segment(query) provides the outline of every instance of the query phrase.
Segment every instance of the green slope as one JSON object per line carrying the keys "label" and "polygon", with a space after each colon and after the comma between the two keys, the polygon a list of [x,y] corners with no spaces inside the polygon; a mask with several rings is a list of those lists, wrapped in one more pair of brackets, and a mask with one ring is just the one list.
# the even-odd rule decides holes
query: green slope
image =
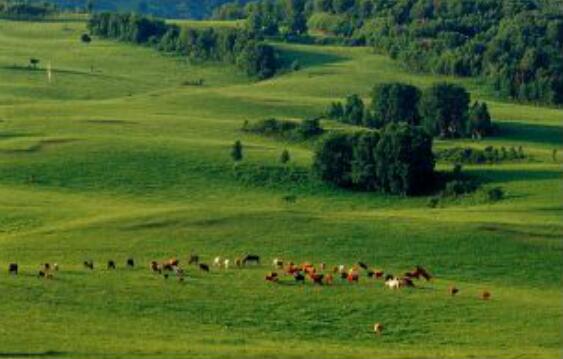
{"label": "green slope", "polygon": [[[501,185],[508,197],[497,204],[485,203],[478,193],[429,210],[426,198],[403,198],[349,192],[314,183],[303,184],[256,182],[244,184],[234,178],[228,148],[238,138],[245,144],[245,165],[273,165],[286,147],[296,167],[309,166],[312,152],[308,146],[281,142],[245,134],[239,130],[244,121],[267,117],[296,118],[318,113],[331,101],[354,91],[366,97],[374,83],[398,79],[425,87],[444,78],[404,73],[390,60],[360,48],[277,45],[301,60],[303,70],[253,84],[231,66],[197,65],[144,48],[95,39],[89,46],[78,41],[85,25],[78,23],[29,23],[0,21],[0,269],[0,313],[0,355],[42,354],[48,357],[442,357],[561,357],[561,264],[563,225],[561,218],[561,162],[551,161],[552,148],[563,149],[563,110],[488,101],[494,118],[501,125],[502,136],[475,144],[468,141],[438,141],[437,146],[474,145],[522,146],[533,158],[525,162],[486,166],[465,166],[465,170],[481,178],[486,186]],[[331,287],[268,285],[263,279],[274,257],[334,265],[361,260],[398,274],[421,262],[437,276],[418,290],[395,292],[384,290],[381,282],[362,281],[358,287],[339,282]],[[151,260],[178,256],[184,260],[194,250],[208,263],[217,255],[233,258],[247,252],[257,252],[266,259],[262,268],[219,270],[204,274],[190,268],[184,284],[151,275],[145,265]],[[41,263],[48,261],[61,263],[61,271],[52,282],[34,277]],[[23,69],[31,56],[41,59],[42,68],[51,61],[55,80],[49,85],[45,71]],[[100,267],[93,274],[82,270],[81,261],[92,257]],[[9,277],[5,268],[15,260],[22,266],[22,276]],[[464,82],[475,98],[488,99],[477,83]],[[370,329],[376,320],[386,325],[384,335],[375,339]],[[111,273],[102,268],[107,259],[116,259],[121,268]],[[204,87],[182,86],[186,80],[205,78]],[[451,283],[462,289],[459,296],[451,299],[446,292]],[[483,302],[477,297],[484,288],[494,293],[491,301]],[[140,266],[128,271],[122,265],[132,255]],[[296,204],[287,204],[282,197],[290,193],[298,196]]]}

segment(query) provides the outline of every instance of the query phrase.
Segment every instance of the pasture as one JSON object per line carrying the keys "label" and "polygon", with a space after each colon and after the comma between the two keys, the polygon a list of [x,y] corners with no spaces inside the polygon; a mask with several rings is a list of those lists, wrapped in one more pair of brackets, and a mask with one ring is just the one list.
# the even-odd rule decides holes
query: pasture
{"label": "pasture", "polygon": [[[0,351],[0,356],[164,358],[187,357],[239,358],[516,357],[557,358],[563,354],[561,292],[563,239],[561,168],[563,160],[563,110],[500,101],[478,82],[409,73],[387,58],[363,48],[276,44],[286,56],[299,59],[303,69],[255,83],[229,65],[188,63],[184,58],[158,53],[152,49],[94,38],[90,45],[79,42],[86,25],[80,22],[15,22],[0,20]],[[289,149],[293,168],[308,168],[312,158],[311,145],[278,141],[241,132],[242,122],[268,118],[301,118],[320,113],[330,102],[355,92],[367,98],[374,84],[397,79],[423,87],[444,79],[464,83],[475,99],[486,100],[502,135],[475,143],[469,140],[437,141],[435,146],[524,146],[528,160],[491,165],[466,165],[464,171],[482,181],[484,189],[500,185],[508,195],[496,204],[484,200],[482,190],[429,209],[427,197],[406,198],[346,191],[310,180],[297,183],[254,174],[260,166],[276,166],[282,150]],[[280,285],[263,281],[275,257],[301,262],[353,265],[360,260],[397,275],[421,263],[436,277],[416,289],[384,290],[383,283],[362,277],[357,285],[336,279],[333,286],[300,285],[283,276]],[[216,255],[231,258],[256,252],[264,259],[260,267],[213,269],[207,274],[188,266],[184,283],[150,273],[148,262],[176,257],[185,263],[192,252],[210,265]],[[228,151],[237,138],[244,144],[244,159],[240,169],[247,180],[237,179]],[[53,280],[38,279],[36,273],[44,262],[58,262],[61,268]],[[21,274],[12,277],[7,270],[9,263],[18,262]],[[93,272],[83,269],[83,260],[93,259],[98,266]],[[373,323],[384,323],[383,335],[373,336]],[[124,268],[127,257],[136,258],[136,269]],[[117,260],[117,271],[105,270],[106,261]],[[37,70],[28,68],[29,58],[41,59]],[[478,298],[483,289],[493,293],[488,302]],[[343,125],[323,120],[323,127],[339,129]],[[456,297],[447,294],[450,284],[461,289]],[[50,62],[54,77],[49,84],[45,70]],[[205,86],[185,85],[202,78]],[[438,169],[450,170],[451,164],[438,163]],[[288,194],[296,197],[295,204],[283,200]],[[554,162],[553,149],[559,150]]]}

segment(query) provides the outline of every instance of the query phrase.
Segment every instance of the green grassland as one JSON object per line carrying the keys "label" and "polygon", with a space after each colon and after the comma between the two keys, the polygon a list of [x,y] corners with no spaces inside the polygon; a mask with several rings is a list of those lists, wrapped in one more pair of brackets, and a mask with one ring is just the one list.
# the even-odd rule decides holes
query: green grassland
{"label": "green grassland", "polygon": [[[390,60],[367,49],[276,44],[287,57],[298,58],[303,69],[260,82],[252,82],[233,67],[219,64],[198,65],[142,47],[96,39],[88,46],[78,40],[86,25],[78,22],[33,23],[0,21],[0,356],[91,357],[335,358],[452,357],[562,357],[562,328],[561,285],[563,237],[561,167],[563,152],[563,110],[498,101],[479,82],[407,73]],[[482,191],[429,209],[428,198],[409,198],[350,192],[309,180],[295,184],[284,179],[252,177],[257,166],[274,166],[284,148],[290,151],[295,168],[307,168],[313,158],[310,144],[287,143],[240,132],[241,123],[268,117],[297,118],[318,114],[329,102],[354,92],[366,97],[374,84],[397,79],[424,87],[441,80],[462,81],[476,98],[486,100],[503,135],[476,143],[466,140],[436,142],[436,146],[522,146],[530,157],[522,162],[463,167],[466,172],[482,180],[484,188],[501,185],[508,196],[495,204],[484,201]],[[356,286],[338,282],[330,287],[296,286],[288,279],[278,286],[265,283],[263,278],[273,257],[334,265],[362,260],[396,274],[421,263],[437,277],[419,289],[392,292],[365,278]],[[207,275],[190,268],[184,283],[150,274],[145,263],[175,256],[183,260],[196,251],[208,263],[217,255],[231,258],[253,251],[267,259],[261,268],[213,270]],[[245,145],[245,159],[240,169],[250,180],[236,180],[228,150],[237,138]],[[59,262],[62,268],[54,280],[39,280],[35,275],[41,262]],[[7,264],[17,260],[23,273],[17,277],[7,275]],[[91,258],[100,266],[93,273],[82,270],[81,261]],[[375,338],[370,329],[375,321],[385,324],[384,335]],[[107,259],[116,259],[121,267],[113,273],[102,268]],[[30,56],[41,60],[39,71],[26,68]],[[122,265],[132,255],[140,266],[130,271]],[[453,283],[462,290],[457,298],[448,296],[447,288]],[[493,292],[490,302],[477,299],[483,289]],[[51,62],[54,80],[49,84],[44,69]],[[185,86],[185,82],[205,78],[204,86]],[[282,200],[288,193],[297,196],[296,204]],[[552,160],[552,149],[560,149],[558,164]],[[324,127],[338,128],[342,125],[323,120]],[[442,170],[452,165],[438,163]]]}

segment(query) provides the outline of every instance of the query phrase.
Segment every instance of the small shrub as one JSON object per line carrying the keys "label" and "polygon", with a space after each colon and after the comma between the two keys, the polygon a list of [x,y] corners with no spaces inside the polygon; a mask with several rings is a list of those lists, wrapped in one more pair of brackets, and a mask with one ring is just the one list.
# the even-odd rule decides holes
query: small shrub
{"label": "small shrub", "polygon": [[500,187],[493,187],[487,191],[487,196],[490,202],[495,202],[499,201],[503,199],[505,194],[503,189]]}
{"label": "small shrub", "polygon": [[445,197],[455,197],[470,193],[476,190],[477,186],[474,182],[467,180],[456,180],[446,183],[445,190],[441,193]]}
{"label": "small shrub", "polygon": [[428,202],[428,207],[431,208],[436,208],[438,207],[440,202],[440,198],[438,197],[431,197]]}

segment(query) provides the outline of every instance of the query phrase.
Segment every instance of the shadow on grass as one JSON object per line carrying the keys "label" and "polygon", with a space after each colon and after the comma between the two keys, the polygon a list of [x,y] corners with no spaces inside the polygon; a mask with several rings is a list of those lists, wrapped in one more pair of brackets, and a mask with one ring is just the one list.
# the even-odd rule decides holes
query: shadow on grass
{"label": "shadow on grass", "polygon": [[325,65],[335,63],[342,62],[348,60],[346,57],[344,57],[332,54],[324,53],[313,51],[305,51],[293,49],[282,48],[281,55],[281,60],[285,63],[290,64],[297,60],[301,68],[306,68]]}
{"label": "shadow on grass", "polygon": [[509,122],[502,122],[499,124],[502,138],[520,142],[539,143],[556,147],[563,147],[563,127],[555,126]]}
{"label": "shadow on grass", "polygon": [[497,183],[519,181],[535,181],[548,180],[561,179],[561,173],[555,171],[539,170],[534,170],[528,169],[524,170],[508,169],[467,169],[466,172],[473,177],[479,178],[485,182],[492,183]]}

